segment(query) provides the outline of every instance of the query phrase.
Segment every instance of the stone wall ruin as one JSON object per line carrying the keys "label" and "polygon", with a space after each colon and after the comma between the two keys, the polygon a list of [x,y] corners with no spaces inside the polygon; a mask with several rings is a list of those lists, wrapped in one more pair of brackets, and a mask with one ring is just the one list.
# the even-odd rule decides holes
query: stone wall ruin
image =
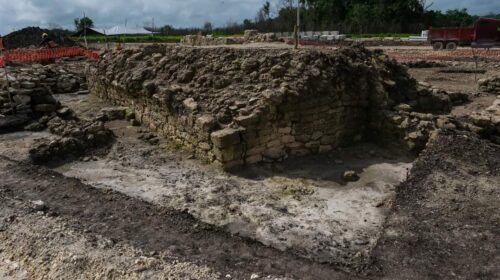
{"label": "stone wall ruin", "polygon": [[[419,94],[415,81],[408,76],[406,69],[380,52],[372,52],[360,47],[346,48],[333,51],[269,49],[194,48],[163,46],[153,46],[142,49],[131,49],[106,53],[103,59],[89,70],[89,88],[93,94],[117,104],[133,108],[138,119],[152,129],[192,151],[198,158],[221,165],[227,168],[260,162],[280,161],[288,157],[327,152],[337,147],[360,141],[381,139],[387,143],[393,139],[395,127],[401,123],[391,121],[397,113],[393,108],[402,103],[414,110],[420,110]],[[440,97],[436,99],[445,103],[450,101]],[[433,94],[426,93],[425,99]]]}

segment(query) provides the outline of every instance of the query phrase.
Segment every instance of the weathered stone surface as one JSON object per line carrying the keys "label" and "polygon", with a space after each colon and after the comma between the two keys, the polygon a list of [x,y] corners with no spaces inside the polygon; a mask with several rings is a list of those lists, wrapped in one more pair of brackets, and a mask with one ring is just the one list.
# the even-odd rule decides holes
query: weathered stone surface
{"label": "weathered stone surface", "polygon": [[219,148],[224,148],[240,143],[241,139],[240,138],[240,134],[241,130],[229,128],[225,128],[225,129],[214,132],[211,135],[211,139],[214,145]]}
{"label": "weathered stone surface", "polygon": [[[343,48],[336,51],[208,48],[195,48],[156,46],[154,53],[162,53],[162,58],[154,58],[140,50],[131,49],[109,52],[89,73],[91,92],[109,101],[128,106],[135,112],[137,118],[163,135],[193,150],[193,154],[208,161],[222,164],[231,163],[281,160],[289,156],[297,156],[321,152],[328,152],[337,147],[366,139],[374,140],[382,138],[385,143],[392,139],[404,143],[408,133],[432,129],[434,120],[429,120],[429,124],[420,122],[426,115],[410,116],[413,109],[423,113],[435,110],[445,111],[451,103],[449,96],[425,87],[418,89],[416,81],[410,78],[404,67],[380,53],[374,53],[362,48]],[[144,85],[154,83],[157,89],[154,94],[145,89]],[[411,107],[401,111],[393,110],[397,104],[407,104]],[[124,63],[133,59],[133,63]],[[422,137],[428,137],[425,131]]]}
{"label": "weathered stone surface", "polygon": [[109,107],[101,109],[100,114],[106,118],[106,120],[110,121],[115,120],[124,120],[126,117],[127,111],[130,110],[126,107]]}

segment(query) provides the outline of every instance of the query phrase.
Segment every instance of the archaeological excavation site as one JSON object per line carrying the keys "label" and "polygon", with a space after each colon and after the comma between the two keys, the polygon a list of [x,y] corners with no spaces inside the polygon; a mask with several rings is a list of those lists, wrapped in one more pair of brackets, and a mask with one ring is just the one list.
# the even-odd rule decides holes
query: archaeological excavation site
{"label": "archaeological excavation site", "polygon": [[296,49],[286,44],[197,45],[193,44],[148,44],[117,49],[105,48],[51,60],[6,61],[1,73],[0,108],[0,279],[499,279],[500,203],[500,58],[485,52],[478,59],[459,53],[441,58],[420,49],[382,49],[355,44],[329,48],[303,47]]}

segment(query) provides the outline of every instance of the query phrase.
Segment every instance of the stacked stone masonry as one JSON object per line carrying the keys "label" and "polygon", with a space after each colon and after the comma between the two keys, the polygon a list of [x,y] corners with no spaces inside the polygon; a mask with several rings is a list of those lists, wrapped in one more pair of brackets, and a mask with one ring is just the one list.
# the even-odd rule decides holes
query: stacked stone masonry
{"label": "stacked stone masonry", "polygon": [[408,76],[406,69],[380,52],[371,52],[361,47],[347,48],[334,51],[212,48],[208,49],[164,46],[153,46],[142,49],[133,49],[109,52],[103,55],[103,59],[88,70],[89,87],[92,93],[115,104],[132,108],[140,121],[159,133],[191,151],[199,158],[222,165],[227,168],[260,162],[280,161],[288,157],[327,152],[337,147],[358,141],[380,139],[382,135],[388,135],[387,112],[400,103],[414,103],[418,108],[416,82]]}

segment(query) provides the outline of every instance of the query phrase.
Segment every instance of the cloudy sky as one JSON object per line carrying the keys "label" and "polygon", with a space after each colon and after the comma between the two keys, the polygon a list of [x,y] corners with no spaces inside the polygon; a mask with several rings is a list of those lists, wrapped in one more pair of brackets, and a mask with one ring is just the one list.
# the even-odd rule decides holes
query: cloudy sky
{"label": "cloudy sky", "polygon": [[[186,27],[199,26],[205,21],[209,21],[218,26],[223,25],[230,21],[240,21],[245,18],[253,18],[257,11],[265,0],[0,0],[0,34],[5,34],[17,29],[27,26],[40,26],[44,27],[58,25],[67,28],[73,28],[73,19],[82,16],[83,12],[93,19],[97,27],[108,28],[118,24],[124,24],[126,19],[129,26],[141,26],[155,18],[155,25],[159,26],[167,24]],[[434,2],[432,9],[468,8],[471,13],[483,15],[491,12],[500,13],[500,1],[496,0],[428,0],[427,3]],[[274,5],[280,0],[271,0]]]}

